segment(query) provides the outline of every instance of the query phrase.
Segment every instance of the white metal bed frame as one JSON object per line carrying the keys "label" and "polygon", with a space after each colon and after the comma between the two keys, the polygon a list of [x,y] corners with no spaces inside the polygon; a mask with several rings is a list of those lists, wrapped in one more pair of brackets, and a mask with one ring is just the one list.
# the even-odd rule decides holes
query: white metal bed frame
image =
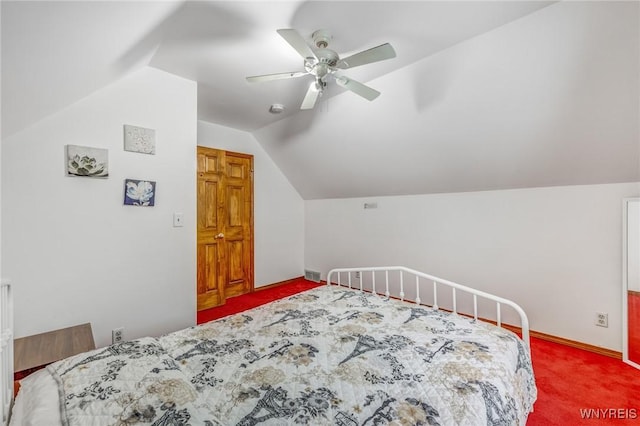
{"label": "white metal bed frame", "polygon": [[0,285],[0,384],[0,398],[1,402],[0,413],[2,416],[2,424],[7,425],[9,421],[11,406],[13,402],[14,393],[13,382],[13,303],[10,283],[3,281]]}
{"label": "white metal bed frame", "polygon": [[[527,315],[521,307],[513,301],[478,290],[440,278],[405,267],[397,266],[384,267],[338,268],[330,271],[327,276],[327,285],[335,284],[354,288],[353,283],[362,291],[366,290],[376,294],[382,293],[376,287],[376,275],[384,275],[384,297],[391,297],[390,290],[390,283],[399,285],[399,292],[397,297],[405,301],[405,285],[409,285],[411,277],[415,283],[415,299],[411,302],[436,309],[443,309],[438,304],[438,287],[443,286],[451,290],[452,310],[453,314],[461,314],[471,316],[476,320],[490,320],[478,317],[478,298],[495,302],[496,308],[496,317],[495,321],[498,327],[503,327],[502,320],[502,304],[511,307],[520,316],[521,337],[530,353],[529,323]],[[458,292],[463,292],[472,295],[473,305],[473,313],[458,312]],[[421,292],[426,297],[431,296],[432,304],[424,304],[420,296]],[[346,273],[346,282],[341,281]],[[431,283],[432,289],[428,289]]]}

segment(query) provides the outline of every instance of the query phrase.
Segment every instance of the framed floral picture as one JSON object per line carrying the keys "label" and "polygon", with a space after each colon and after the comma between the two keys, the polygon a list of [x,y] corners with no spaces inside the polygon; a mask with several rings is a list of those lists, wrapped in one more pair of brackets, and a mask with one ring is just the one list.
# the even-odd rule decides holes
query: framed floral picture
{"label": "framed floral picture", "polygon": [[66,172],[67,176],[91,177],[105,178],[109,176],[108,165],[108,149],[97,148],[73,145],[66,145]]}
{"label": "framed floral picture", "polygon": [[131,125],[124,125],[124,149],[128,151],[155,155],[155,130]]}
{"label": "framed floral picture", "polygon": [[154,206],[155,202],[156,186],[156,182],[145,180],[125,179],[124,198],[124,205],[141,206]]}

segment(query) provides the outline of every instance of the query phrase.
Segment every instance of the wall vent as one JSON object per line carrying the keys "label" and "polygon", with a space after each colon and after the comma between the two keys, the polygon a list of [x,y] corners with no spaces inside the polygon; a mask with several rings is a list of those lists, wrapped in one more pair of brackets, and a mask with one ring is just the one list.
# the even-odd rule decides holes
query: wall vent
{"label": "wall vent", "polygon": [[320,272],[308,270],[305,269],[305,273],[304,277],[305,279],[310,281],[319,282],[321,281]]}

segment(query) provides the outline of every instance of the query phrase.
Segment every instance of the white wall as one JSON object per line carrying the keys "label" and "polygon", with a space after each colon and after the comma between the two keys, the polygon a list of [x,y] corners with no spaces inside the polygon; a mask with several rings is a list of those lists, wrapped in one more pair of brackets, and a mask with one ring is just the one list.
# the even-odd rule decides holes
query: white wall
{"label": "white wall", "polygon": [[250,154],[254,155],[254,232],[255,254],[255,286],[259,287],[304,275],[304,201],[251,134],[246,132],[199,120],[198,127],[198,145],[225,150]]}
{"label": "white wall", "polygon": [[627,278],[627,289],[633,291],[640,292],[640,200],[627,201]]}
{"label": "white wall", "polygon": [[[2,144],[0,144],[0,224],[2,219],[2,190],[1,192],[2,184],[2,180],[1,176],[2,168],[2,157],[1,153],[2,149]],[[2,230],[0,225],[0,280],[4,279],[4,275],[2,273],[2,252],[1,248],[2,242]],[[0,134],[2,134],[2,121],[1,117],[3,117],[2,112],[1,99],[2,101],[2,84],[0,84]],[[2,21],[2,11],[3,5],[0,4],[0,24]],[[2,56],[0,53],[0,69],[2,69]],[[0,46],[2,45],[1,36],[2,31],[0,31]]]}
{"label": "white wall", "polygon": [[[403,265],[513,299],[526,310],[533,330],[616,350],[621,350],[622,198],[640,195],[640,183],[575,186],[409,196],[314,200],[305,201],[305,267],[325,272],[334,267],[392,265]],[[595,327],[595,312],[609,312],[609,328]],[[378,209],[363,209],[363,202],[378,202]]]}
{"label": "white wall", "polygon": [[[2,174],[2,271],[14,283],[16,336],[20,337],[85,322],[91,322],[97,346],[110,344],[112,328],[125,327],[125,338],[159,334],[195,324],[195,185],[197,122],[197,96],[195,83],[152,68],[144,68],[3,141]],[[63,147],[68,144],[108,148],[110,176],[106,179],[75,178],[65,176]],[[123,151],[123,123],[156,129],[156,156]],[[156,207],[123,206],[124,178],[156,180]],[[184,228],[172,228],[172,212],[183,212],[185,220]]]}

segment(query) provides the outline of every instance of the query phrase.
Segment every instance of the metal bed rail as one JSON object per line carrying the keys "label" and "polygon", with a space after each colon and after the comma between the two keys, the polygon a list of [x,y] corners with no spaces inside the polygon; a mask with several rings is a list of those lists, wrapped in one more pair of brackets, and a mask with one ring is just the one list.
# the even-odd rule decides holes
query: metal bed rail
{"label": "metal bed rail", "polygon": [[[374,267],[340,268],[332,269],[327,276],[327,285],[333,284],[370,291],[375,295],[382,294],[386,297],[396,297],[401,300],[405,300],[406,291],[410,286],[415,285],[413,289],[415,299],[411,301],[419,305],[429,306],[435,309],[441,309],[438,304],[438,296],[442,290],[450,289],[451,311],[455,314],[462,314],[471,316],[476,320],[486,320],[478,317],[478,301],[483,299],[495,303],[496,324],[502,328],[502,305],[509,306],[519,315],[522,339],[526,347],[530,352],[529,324],[528,317],[522,308],[513,301],[460,284],[408,268],[400,266],[391,266],[389,267]],[[458,299],[459,293],[466,293],[472,296],[473,312],[458,312]],[[391,295],[390,289],[392,285],[399,288],[398,295]],[[431,297],[431,305],[422,302],[421,294],[425,297]]]}

